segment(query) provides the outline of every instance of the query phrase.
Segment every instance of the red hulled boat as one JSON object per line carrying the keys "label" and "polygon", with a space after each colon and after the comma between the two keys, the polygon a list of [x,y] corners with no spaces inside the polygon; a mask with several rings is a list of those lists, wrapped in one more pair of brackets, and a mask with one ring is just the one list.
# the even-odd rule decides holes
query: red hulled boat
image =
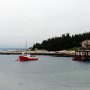
{"label": "red hulled boat", "polygon": [[38,60],[38,58],[30,55],[31,54],[25,54],[23,53],[22,55],[18,57],[17,61],[33,61]]}

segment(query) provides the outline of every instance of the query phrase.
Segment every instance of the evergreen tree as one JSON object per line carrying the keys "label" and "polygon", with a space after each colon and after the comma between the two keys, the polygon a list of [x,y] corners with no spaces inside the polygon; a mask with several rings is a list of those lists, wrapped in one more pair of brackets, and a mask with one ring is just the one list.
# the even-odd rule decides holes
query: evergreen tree
{"label": "evergreen tree", "polygon": [[51,38],[48,39],[43,41],[41,44],[37,43],[33,45],[33,49],[37,48],[38,49],[43,49],[51,51],[56,51],[69,49],[75,47],[79,47],[82,45],[80,44],[83,40],[90,39],[90,32],[87,32],[82,34],[77,34],[70,36],[70,34],[68,33],[64,34],[63,33],[61,37],[57,37]]}

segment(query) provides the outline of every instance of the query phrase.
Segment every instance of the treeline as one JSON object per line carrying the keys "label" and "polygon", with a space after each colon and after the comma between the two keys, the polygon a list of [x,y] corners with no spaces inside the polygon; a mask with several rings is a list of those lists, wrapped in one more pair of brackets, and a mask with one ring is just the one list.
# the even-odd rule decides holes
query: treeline
{"label": "treeline", "polygon": [[60,37],[49,38],[48,40],[44,40],[42,43],[38,43],[34,44],[32,48],[33,50],[37,48],[38,49],[40,50],[43,49],[50,51],[54,51],[65,50],[75,47],[81,47],[81,44],[80,44],[83,40],[90,39],[90,32],[85,33],[72,35],[68,34],[70,33],[62,34],[62,36]]}

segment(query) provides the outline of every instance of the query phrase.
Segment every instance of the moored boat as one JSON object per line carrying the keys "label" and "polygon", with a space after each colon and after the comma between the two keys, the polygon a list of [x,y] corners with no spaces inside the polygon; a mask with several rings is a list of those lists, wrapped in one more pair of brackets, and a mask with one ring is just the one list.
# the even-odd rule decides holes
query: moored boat
{"label": "moored boat", "polygon": [[23,53],[22,55],[18,57],[17,61],[33,61],[38,60],[38,58],[30,55],[31,54],[25,54]]}
{"label": "moored boat", "polygon": [[17,61],[33,61],[38,60],[38,58],[34,56],[31,56],[30,53],[27,53],[27,40],[26,43],[26,51],[21,53],[23,54],[22,55],[18,57]]}

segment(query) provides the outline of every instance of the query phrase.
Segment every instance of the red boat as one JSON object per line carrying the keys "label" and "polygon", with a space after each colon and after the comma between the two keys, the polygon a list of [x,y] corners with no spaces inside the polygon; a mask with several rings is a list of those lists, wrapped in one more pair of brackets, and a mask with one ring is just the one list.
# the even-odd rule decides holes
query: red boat
{"label": "red boat", "polygon": [[19,61],[33,61],[38,60],[38,58],[27,54],[26,55],[22,54],[23,55],[19,56],[20,57],[16,60]]}

